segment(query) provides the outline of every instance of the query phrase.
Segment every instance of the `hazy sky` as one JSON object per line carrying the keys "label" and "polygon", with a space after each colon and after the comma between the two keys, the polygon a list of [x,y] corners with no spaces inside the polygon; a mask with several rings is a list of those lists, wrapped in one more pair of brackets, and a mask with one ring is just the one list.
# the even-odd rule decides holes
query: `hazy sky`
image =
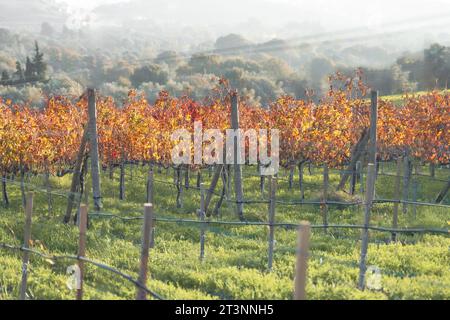
{"label": "hazy sky", "polygon": [[[285,23],[287,18],[289,21],[308,19],[315,22],[320,22],[325,28],[340,28],[361,26],[376,27],[390,22],[413,18],[413,23],[420,22],[421,17],[432,21],[431,17],[438,15],[450,20],[450,0],[373,0],[369,1],[353,0],[261,0],[257,2],[242,0],[225,0],[226,6],[238,8],[246,7],[243,12],[238,10],[237,15],[244,21],[258,16],[259,10],[264,16],[264,7],[271,7],[275,4],[279,4],[281,14],[270,16],[271,10],[267,10],[270,17],[261,17],[269,23]],[[226,21],[226,17],[222,16],[218,12],[214,12],[214,7],[219,7],[219,3],[223,5],[224,0],[209,0],[210,8],[205,8],[205,2],[198,0],[189,0],[189,4],[192,8],[191,12],[204,12],[206,18]],[[66,3],[75,8],[92,9],[99,5],[122,2],[140,2],[144,0],[55,0]],[[170,0],[166,0],[167,8],[182,15],[190,15],[185,12],[177,12],[177,4],[172,4]],[[202,22],[193,16],[191,20],[193,25]],[[246,6],[247,2],[252,3],[251,10]],[[153,0],[146,0],[150,6]],[[286,15],[282,15],[283,9]],[[187,19],[190,17],[183,16]],[[126,15],[126,11],[122,13]]]}
{"label": "hazy sky", "polygon": [[107,4],[111,3],[124,2],[124,0],[55,0],[58,2],[64,2],[70,5],[71,7],[76,8],[90,9],[100,5]]}

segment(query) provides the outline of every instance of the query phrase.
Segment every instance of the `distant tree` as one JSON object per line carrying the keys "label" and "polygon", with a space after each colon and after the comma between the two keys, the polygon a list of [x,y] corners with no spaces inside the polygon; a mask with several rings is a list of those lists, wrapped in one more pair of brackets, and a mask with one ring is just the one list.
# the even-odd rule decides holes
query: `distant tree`
{"label": "distant tree", "polygon": [[159,53],[155,60],[156,63],[159,64],[165,63],[170,67],[176,66],[181,62],[182,58],[174,51],[164,51],[164,52]]}
{"label": "distant tree", "polygon": [[301,78],[296,75],[292,75],[291,77],[284,79],[281,83],[283,89],[286,93],[287,94],[292,96],[298,99],[306,99],[306,92],[308,88],[308,84],[307,81]]}
{"label": "distant tree", "polygon": [[251,42],[247,40],[243,37],[237,34],[230,34],[225,36],[218,38],[215,44],[216,50],[221,51],[221,54],[232,54],[234,55],[239,52],[244,52],[251,48]]}
{"label": "distant tree", "polygon": [[278,80],[283,80],[291,76],[294,72],[288,64],[284,61],[278,58],[269,58],[262,61],[261,65],[265,72],[275,79]]}
{"label": "distant tree", "polygon": [[1,80],[2,82],[6,81],[9,81],[10,79],[9,73],[5,70],[3,71],[2,72],[1,76]]}
{"label": "distant tree", "polygon": [[219,75],[223,71],[220,65],[221,63],[221,58],[217,55],[196,54],[192,56],[189,62],[189,65],[191,69],[192,73],[214,74]]}
{"label": "distant tree", "polygon": [[236,67],[248,72],[257,73],[261,72],[262,70],[262,66],[258,63],[252,60],[249,60],[238,57],[236,58],[232,57],[234,58],[229,58],[225,60],[221,63],[221,68],[225,70],[228,70]]}
{"label": "distant tree", "polygon": [[414,82],[409,80],[409,73],[402,70],[400,66],[396,64],[391,67],[391,69],[392,77],[394,81],[393,84],[392,93],[397,93],[414,92],[417,88],[417,83]]}
{"label": "distant tree", "polygon": [[25,78],[24,71],[20,62],[18,60],[16,63],[16,72],[14,74],[17,79],[22,81]]}
{"label": "distant tree", "polygon": [[131,75],[130,79],[134,87],[138,87],[141,83],[151,82],[164,85],[168,82],[169,76],[167,72],[163,70],[160,66],[156,65],[148,65],[150,66],[145,66],[134,70],[133,74]]}
{"label": "distant tree", "polygon": [[429,89],[436,87],[444,87],[448,84],[450,77],[450,47],[446,47],[439,44],[432,44],[429,48],[424,50],[424,77]]}
{"label": "distant tree", "polygon": [[25,79],[29,80],[34,78],[35,74],[35,70],[34,65],[31,61],[29,57],[27,57],[26,60],[26,66],[24,74],[25,78]]}
{"label": "distant tree", "polygon": [[418,90],[422,90],[427,89],[423,80],[424,78],[424,69],[423,60],[417,57],[409,56],[403,56],[398,59],[397,60],[396,64],[399,65],[402,71],[408,73],[408,80],[413,83],[416,83]]}
{"label": "distant tree", "polygon": [[33,63],[34,67],[35,75],[39,80],[41,80],[45,78],[47,69],[47,65],[44,61],[44,54],[40,52],[39,46],[37,40],[35,43],[35,55],[33,59]]}
{"label": "distant tree", "polygon": [[322,56],[324,57],[317,57],[312,60],[309,66],[309,76],[312,82],[315,86],[323,84],[324,79],[326,83],[328,80],[328,76],[334,72],[335,68],[334,64],[329,58]]}

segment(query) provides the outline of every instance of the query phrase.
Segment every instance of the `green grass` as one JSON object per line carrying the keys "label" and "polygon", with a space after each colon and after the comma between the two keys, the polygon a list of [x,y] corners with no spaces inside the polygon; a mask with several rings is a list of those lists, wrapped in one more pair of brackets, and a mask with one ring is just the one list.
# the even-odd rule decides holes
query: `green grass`
{"label": "green grass", "polygon": [[[295,258],[296,233],[293,229],[277,228],[273,270],[269,272],[267,266],[268,228],[257,226],[212,226],[207,229],[205,261],[199,262],[200,225],[158,222],[155,237],[155,248],[151,250],[149,268],[151,276],[147,286],[167,299],[292,299]],[[382,290],[357,290],[360,230],[330,230],[326,233],[320,229],[312,232],[307,291],[309,299],[450,299],[450,237],[443,235],[400,235],[398,243],[389,243],[390,234],[371,232],[367,265],[379,267],[382,275]],[[140,252],[141,220],[126,222],[121,220],[92,217],[88,232],[87,257],[108,264],[137,278]],[[36,189],[32,231],[33,248],[51,254],[76,254],[78,239],[76,226],[61,224],[67,199],[53,194],[53,212],[48,212],[42,177],[29,177],[27,189]],[[28,292],[30,299],[74,299],[75,293],[67,288],[66,268],[75,262],[62,261],[52,264],[36,256],[31,256]],[[118,171],[112,181],[106,173],[102,176],[102,186],[104,207],[102,211],[127,216],[141,215],[145,198],[145,168],[134,166],[132,181],[130,175],[131,168],[127,166],[126,201],[118,201]],[[85,286],[85,299],[134,299],[136,291],[134,285],[110,273],[88,265]],[[184,190],[183,209],[176,209],[176,191],[173,186],[155,182],[155,208],[157,216],[195,219],[200,200],[198,191],[193,189]],[[22,241],[24,218],[18,184],[9,184],[8,189],[11,202],[10,207],[0,209],[0,242],[19,245]],[[21,253],[0,249],[0,299],[17,299],[19,293]],[[400,213],[399,227],[423,226],[437,228],[448,228],[450,213],[449,208],[417,207],[415,215],[411,205],[406,214]],[[303,219],[315,224],[322,224],[321,207],[311,205],[297,206],[276,205],[276,221],[297,223]],[[361,207],[329,206],[329,224],[362,224],[363,214]],[[431,201],[445,183],[421,176],[417,178],[418,186],[417,201]],[[383,174],[395,172],[393,165],[385,164],[377,181],[377,198],[393,198],[393,177]],[[319,199],[322,180],[320,169],[313,169],[311,176],[305,169],[306,199],[311,200]],[[374,207],[371,224],[390,227],[392,218],[393,204],[379,204]],[[255,168],[246,168],[244,192],[246,199],[261,199]],[[281,172],[277,197],[281,200],[298,200],[300,196],[296,179],[293,191],[288,189],[287,172]],[[254,221],[267,221],[267,204],[244,205],[246,219]],[[70,184],[70,175],[63,178],[51,178],[53,190],[68,191]],[[226,201],[221,211],[221,220],[235,221],[234,206]],[[333,198],[346,201],[361,199],[361,193],[353,197],[343,193],[331,193]],[[173,174],[155,173],[155,179],[173,182]],[[448,179],[449,169],[436,169],[436,179]],[[340,175],[332,170],[330,178],[331,185],[336,187]],[[203,175],[207,186],[210,179],[205,171]],[[192,173],[190,183],[195,186],[195,177]],[[214,197],[211,206],[218,200]]]}
{"label": "green grass", "polygon": [[[393,95],[383,96],[380,98],[386,101],[392,102],[397,105],[402,105],[404,101],[405,95],[406,94],[397,94]],[[416,91],[418,92],[410,93],[409,94],[410,96],[413,95],[417,97],[428,94],[431,92],[429,91]],[[442,94],[450,93],[450,90],[440,90],[442,91],[438,91]]]}

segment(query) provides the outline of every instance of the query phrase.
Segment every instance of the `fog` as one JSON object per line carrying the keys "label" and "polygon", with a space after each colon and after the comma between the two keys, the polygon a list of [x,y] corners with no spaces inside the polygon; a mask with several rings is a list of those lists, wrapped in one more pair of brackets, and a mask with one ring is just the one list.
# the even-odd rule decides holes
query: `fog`
{"label": "fog", "polygon": [[179,26],[204,27],[222,27],[221,31],[227,33],[226,28],[233,28],[238,24],[253,22],[272,27],[276,33],[276,29],[290,25],[307,23],[319,25],[327,31],[352,28],[379,28],[383,29],[384,25],[405,21],[404,27],[412,27],[421,21],[436,22],[433,20],[446,19],[446,25],[450,27],[450,2],[446,0],[430,0],[425,2],[420,0],[377,0],[369,1],[347,0],[334,1],[328,0],[247,0],[243,1],[233,0],[224,1],[212,0],[193,0],[189,1],[177,0],[166,1],[162,0],[97,0],[91,1],[63,0],[70,8],[82,8],[89,12],[94,12],[100,23],[119,23],[127,21],[148,19],[168,24],[174,23]]}
{"label": "fog", "polygon": [[43,92],[76,92],[77,88],[91,85],[101,88],[107,94],[121,99],[132,89],[136,88],[154,97],[163,89],[178,96],[187,93],[200,98],[207,95],[213,83],[211,79],[224,76],[235,86],[243,89],[258,102],[265,104],[283,94],[303,97],[306,88],[322,94],[329,88],[328,76],[338,71],[348,74],[359,68],[364,69],[367,83],[385,94],[395,94],[417,90],[429,90],[435,87],[447,88],[450,81],[450,0],[374,0],[370,1],[342,0],[227,0],[14,0],[0,0],[0,64],[5,92],[11,96],[21,96],[13,85],[28,83],[21,78],[17,63],[26,64],[26,58],[35,53],[35,41],[39,43],[49,68],[41,76]]}

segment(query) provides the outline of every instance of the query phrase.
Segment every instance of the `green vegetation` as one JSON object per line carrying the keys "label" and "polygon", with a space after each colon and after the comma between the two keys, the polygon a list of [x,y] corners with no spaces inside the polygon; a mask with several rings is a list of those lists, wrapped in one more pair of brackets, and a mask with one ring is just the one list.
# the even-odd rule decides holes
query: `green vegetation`
{"label": "green vegetation", "polygon": [[[352,81],[355,89],[360,80],[383,95],[400,94],[408,92],[448,88],[450,69],[450,48],[443,39],[441,44],[433,44],[425,48],[419,46],[401,55],[384,45],[346,44],[331,46],[327,43],[292,43],[288,40],[274,39],[263,42],[253,42],[238,34],[229,34],[196,46],[186,52],[188,40],[178,41],[162,36],[159,29],[157,38],[116,29],[110,37],[98,31],[84,30],[54,29],[50,23],[43,23],[41,33],[24,33],[0,28],[0,97],[19,103],[28,103],[34,106],[44,106],[45,97],[59,95],[79,97],[88,86],[96,87],[103,95],[112,97],[119,103],[126,99],[130,90],[136,90],[146,96],[152,103],[163,89],[174,96],[187,95],[199,101],[210,96],[219,78],[226,78],[232,87],[238,89],[241,95],[247,99],[251,105],[266,107],[280,96],[289,95],[299,99],[312,99],[318,102],[330,89],[329,76],[339,72],[346,81]],[[356,68],[362,71],[361,79],[354,75]],[[343,83],[332,82],[334,88],[340,87]],[[164,39],[163,43],[159,43],[159,38]],[[23,55],[33,52],[32,56]]]}
{"label": "green vegetation", "polygon": [[[257,226],[211,226],[207,228],[205,261],[199,262],[200,225],[158,222],[155,237],[155,247],[151,252],[149,288],[169,299],[292,299],[296,238],[295,229],[277,228],[273,271],[267,271],[267,252],[268,228]],[[358,265],[360,245],[360,230],[327,230],[313,229],[307,291],[310,299],[450,299],[450,237],[443,235],[399,235],[398,243],[389,243],[390,233],[371,232],[367,266],[378,266],[382,275],[382,290],[357,290]],[[53,209],[49,214],[43,177],[27,177],[27,190],[35,189],[35,206],[32,229],[33,249],[52,254],[76,254],[78,237],[77,227],[61,223],[67,199],[56,194],[63,194],[70,188],[70,175],[63,178],[52,177]],[[88,233],[87,257],[111,265],[137,278],[142,222],[91,217]],[[119,201],[118,172],[111,181],[106,173],[102,178],[104,211],[122,216],[138,216],[142,214],[145,191],[146,167],[127,167],[126,201]],[[28,293],[31,299],[74,299],[75,293],[67,288],[66,268],[74,263],[70,261],[59,261],[55,264],[31,255]],[[172,171],[167,175],[164,168],[161,174],[155,171],[155,209],[158,217],[172,217],[197,220],[195,212],[199,205],[199,192],[194,189],[185,190],[183,195],[184,209],[176,209],[176,188],[160,181],[173,182]],[[85,299],[135,299],[135,289],[133,285],[107,272],[88,265],[85,286]],[[24,220],[18,180],[8,185],[11,207],[0,209],[0,243],[21,244]],[[22,256],[17,252],[0,249],[0,299],[18,299]],[[399,227],[419,227],[448,228],[450,213],[448,208],[417,206],[415,215],[411,205],[405,215],[400,207]],[[320,206],[289,206],[278,204],[276,210],[276,222],[297,222],[308,219],[313,224],[322,224]],[[424,175],[414,177],[419,185],[417,201],[428,202],[434,198],[448,178],[449,169],[436,169],[436,181]],[[361,224],[363,216],[361,207],[330,206],[329,224]],[[377,198],[393,198],[393,178],[394,167],[384,163],[377,181]],[[305,169],[306,200],[317,200],[320,196],[321,170],[313,168],[311,176]],[[389,227],[392,219],[392,204],[378,204],[374,207],[371,224]],[[261,199],[255,168],[246,168],[244,192],[246,199]],[[296,180],[293,190],[288,190],[287,172],[281,172],[277,196],[279,200],[299,200],[300,194]],[[267,221],[267,204],[245,204],[246,219],[253,221]],[[221,211],[221,220],[236,221],[233,206],[227,201]],[[339,173],[331,171],[330,184],[337,186]],[[347,201],[353,199],[348,194],[333,194],[334,198]],[[191,174],[190,186],[195,186],[197,175]],[[207,185],[210,178],[205,170],[203,176]],[[211,206],[218,200],[215,196]],[[353,200],[362,198],[358,194]]]}
{"label": "green vegetation", "polygon": [[[404,101],[404,99],[406,95],[404,94],[394,94],[396,95],[391,95],[383,96],[380,98],[386,101],[392,102],[397,105],[401,106]],[[425,95],[429,93],[429,91],[418,91],[416,92],[410,93],[407,95],[413,95],[419,97],[423,95]],[[443,94],[447,94],[450,93],[450,90],[441,90],[443,91],[438,91]]]}

